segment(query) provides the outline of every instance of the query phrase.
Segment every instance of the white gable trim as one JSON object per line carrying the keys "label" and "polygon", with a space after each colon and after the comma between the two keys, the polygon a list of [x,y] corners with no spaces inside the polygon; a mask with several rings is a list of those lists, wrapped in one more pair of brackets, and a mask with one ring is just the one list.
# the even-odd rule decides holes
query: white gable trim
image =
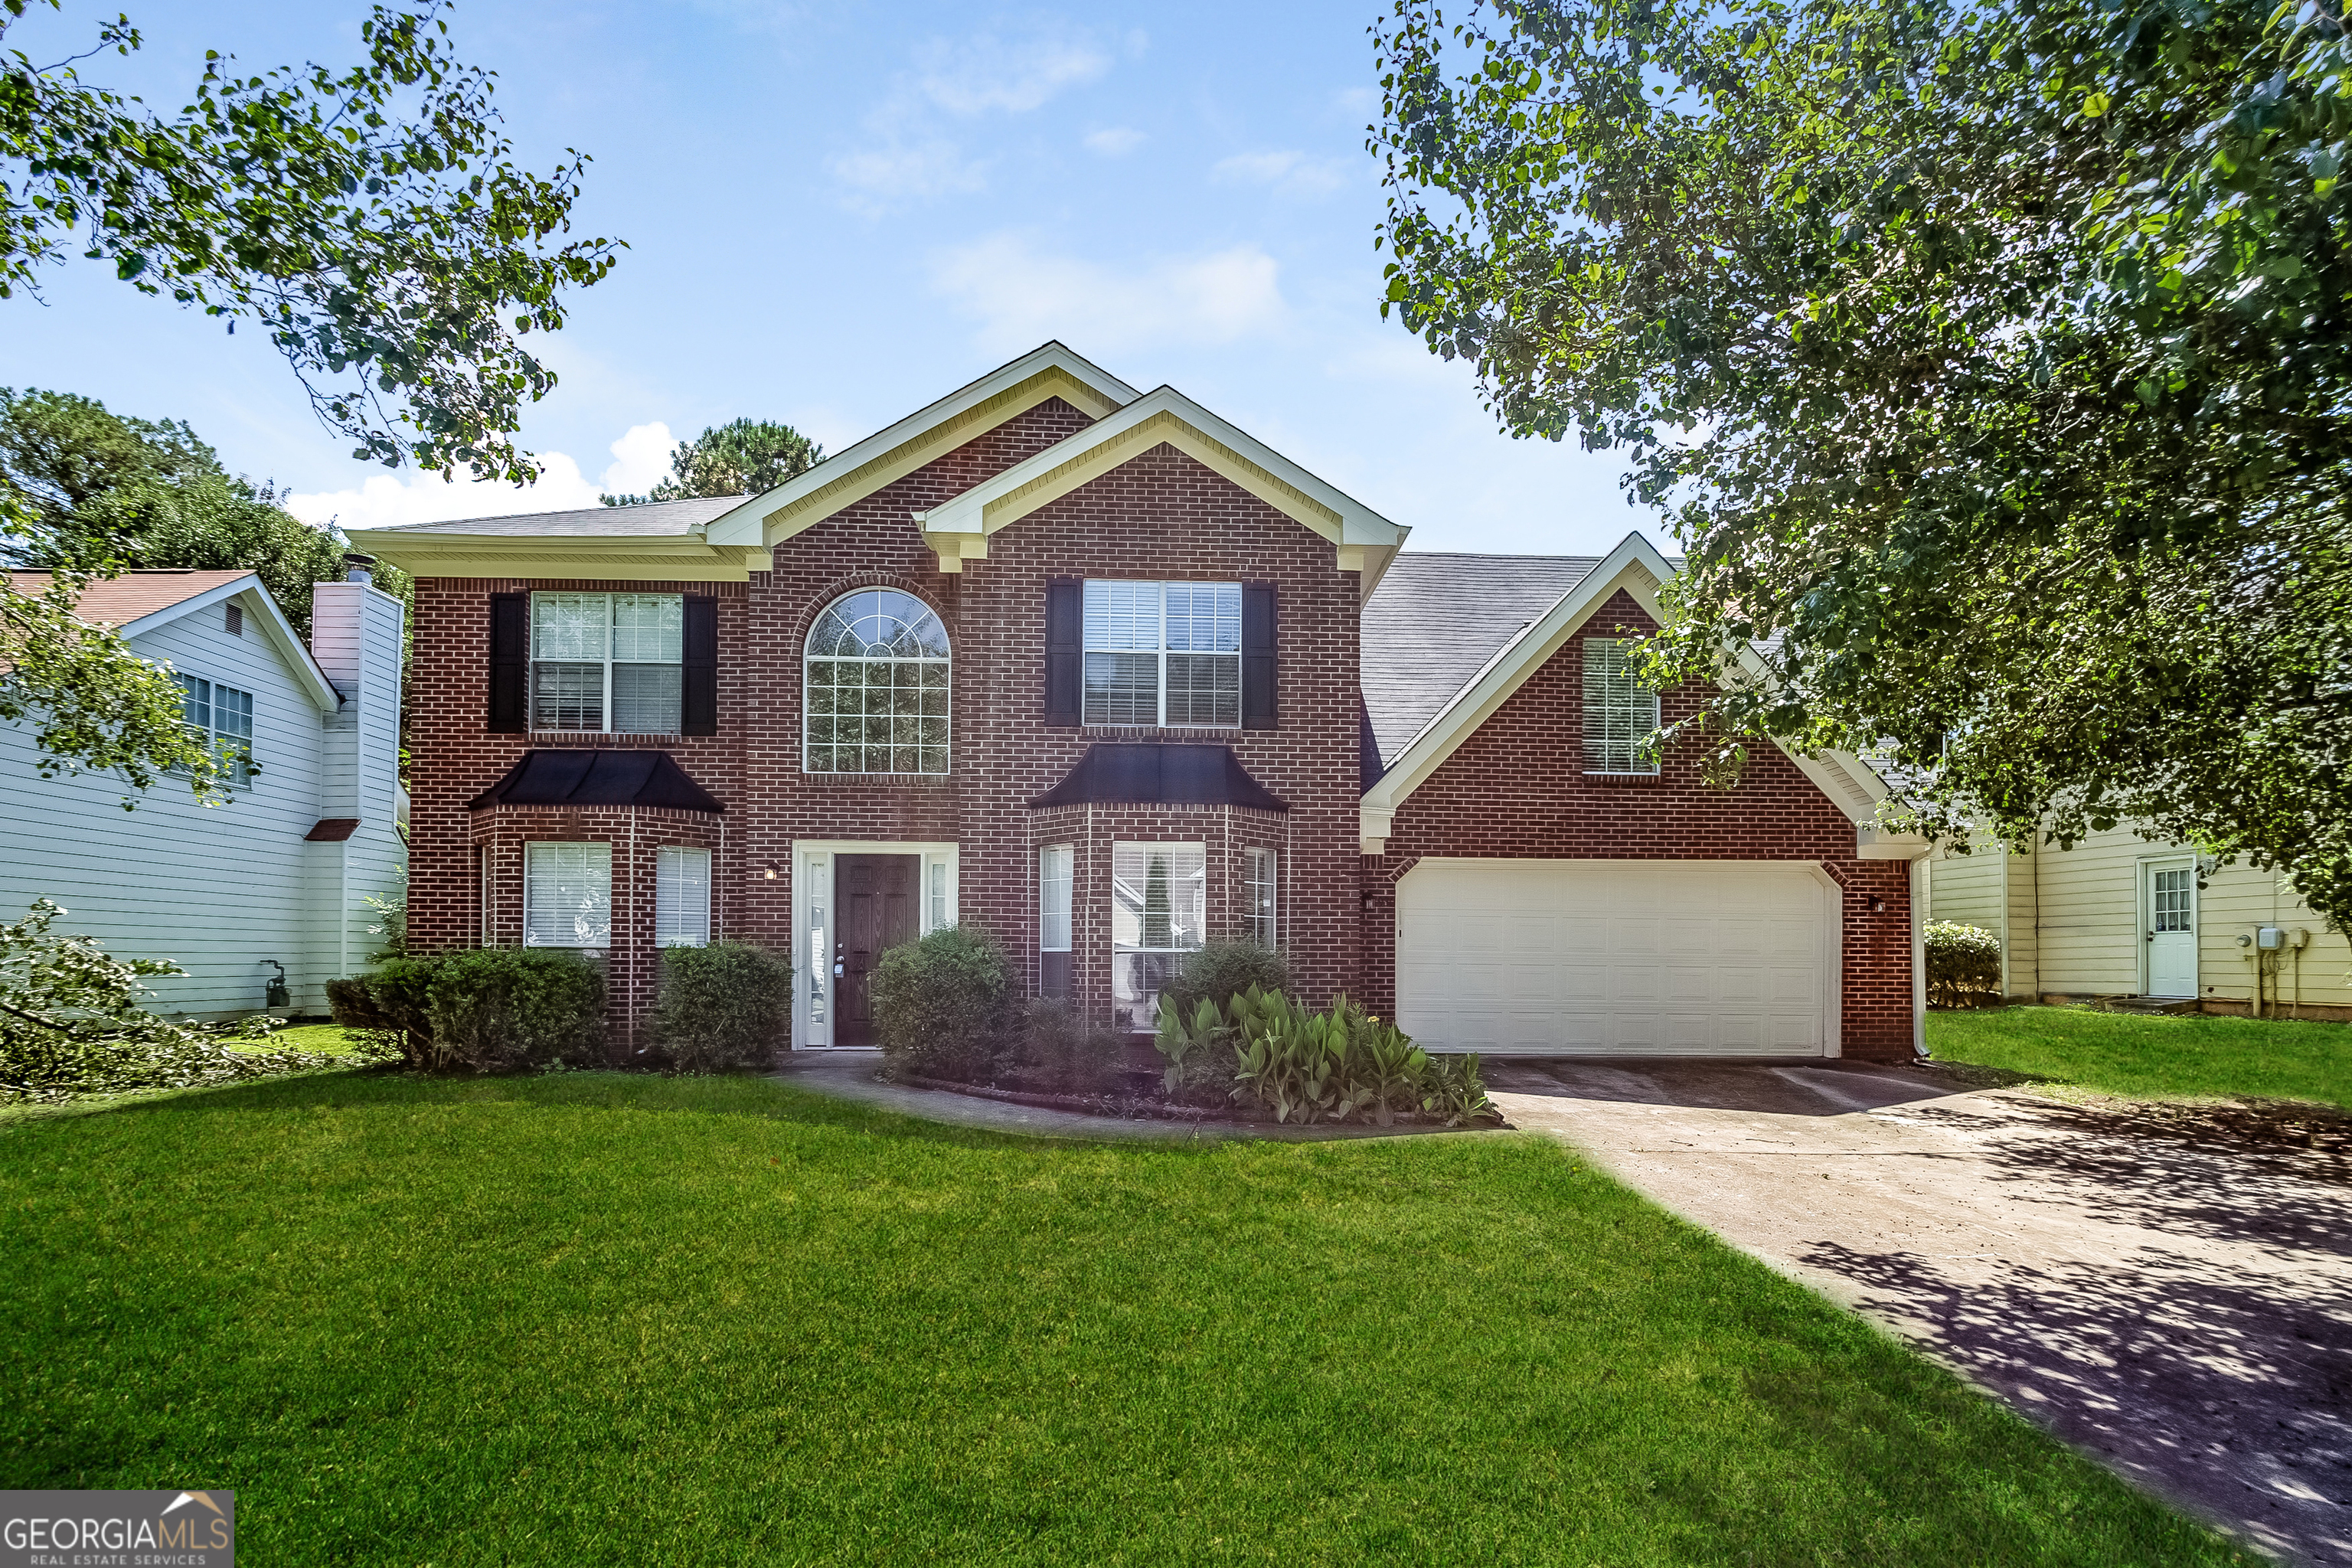
{"label": "white gable trim", "polygon": [[1061,395],[1097,419],[1134,401],[1137,391],[1054,340],[859,442],[786,482],[710,521],[702,536],[713,546],[772,547],[938,456],[951,437],[960,445],[1054,395]]}
{"label": "white gable trim", "polygon": [[1362,572],[1367,597],[1409,532],[1181,394],[1163,384],[1079,432],[926,512],[915,515],[943,571],[960,571],[963,560],[986,558],[988,537],[1114,468],[1162,443],[1180,448],[1336,546],[1338,569]]}
{"label": "white gable trim", "polygon": [[[1676,570],[1639,531],[1629,533],[1597,566],[1532,625],[1524,628],[1413,737],[1378,782],[1362,795],[1360,826],[1361,853],[1383,854],[1395,814],[1411,795],[1621,588],[1655,621],[1664,619],[1656,591]],[[1831,752],[1809,757],[1781,747],[1784,753],[1857,827],[1857,853],[1865,858],[1910,858],[1908,843],[1899,845],[1876,826],[1875,807],[1888,790],[1873,770],[1849,753]],[[1743,652],[1742,662],[1760,675],[1754,655]]]}
{"label": "white gable trim", "polygon": [[176,621],[199,611],[235,601],[240,605],[249,625],[256,625],[299,684],[323,711],[332,713],[340,708],[342,699],[257,574],[249,574],[205,592],[151,612],[116,628],[126,640]]}

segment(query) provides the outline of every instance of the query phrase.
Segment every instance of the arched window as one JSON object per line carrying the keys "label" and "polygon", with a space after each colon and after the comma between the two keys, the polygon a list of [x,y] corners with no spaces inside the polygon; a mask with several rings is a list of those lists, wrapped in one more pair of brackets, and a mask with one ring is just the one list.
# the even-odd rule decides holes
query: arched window
{"label": "arched window", "polygon": [[807,640],[804,668],[804,769],[813,773],[946,774],[949,770],[950,645],[938,616],[914,596],[893,589],[866,589],[842,597],[820,615]]}

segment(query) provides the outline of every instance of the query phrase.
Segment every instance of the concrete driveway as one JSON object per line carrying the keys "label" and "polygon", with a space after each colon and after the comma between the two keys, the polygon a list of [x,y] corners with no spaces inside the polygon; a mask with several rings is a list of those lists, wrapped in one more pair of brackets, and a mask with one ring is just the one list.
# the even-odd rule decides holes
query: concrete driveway
{"label": "concrete driveway", "polygon": [[1968,1091],[1932,1068],[1589,1061],[1489,1061],[1488,1084],[1515,1124],[1559,1135],[1653,1199],[1908,1339],[2067,1441],[2252,1543],[2302,1561],[2352,1563],[2352,1165],[2340,1146],[2295,1146],[2294,1132],[2116,1102],[2070,1104],[2013,1089]]}

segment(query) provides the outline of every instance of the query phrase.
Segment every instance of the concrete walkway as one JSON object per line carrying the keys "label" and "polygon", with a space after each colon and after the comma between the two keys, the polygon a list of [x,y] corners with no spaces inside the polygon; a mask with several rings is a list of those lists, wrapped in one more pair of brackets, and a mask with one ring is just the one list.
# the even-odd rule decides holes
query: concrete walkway
{"label": "concrete walkway", "polygon": [[[2073,1105],[2015,1090],[1962,1090],[1931,1071],[1849,1065],[1489,1061],[1489,1086],[1514,1124],[1570,1142],[1635,1189],[1924,1349],[2065,1440],[2246,1541],[2294,1560],[2352,1565],[2352,1162],[2113,1105]],[[874,1082],[871,1054],[798,1058],[783,1076],[803,1087],[938,1121],[1036,1135],[1094,1139],[1366,1136],[1357,1129],[1214,1129],[1092,1117]]]}
{"label": "concrete walkway", "polygon": [[1554,1132],[1656,1201],[1913,1342],[2064,1439],[2252,1543],[2310,1563],[2352,1563],[2352,1173],[2344,1156],[2252,1141],[2189,1120],[2161,1121],[2121,1104],[2074,1105],[2014,1090],[1956,1091],[1949,1079],[1923,1069],[1655,1062],[1489,1063],[1489,1085],[1515,1124]]}

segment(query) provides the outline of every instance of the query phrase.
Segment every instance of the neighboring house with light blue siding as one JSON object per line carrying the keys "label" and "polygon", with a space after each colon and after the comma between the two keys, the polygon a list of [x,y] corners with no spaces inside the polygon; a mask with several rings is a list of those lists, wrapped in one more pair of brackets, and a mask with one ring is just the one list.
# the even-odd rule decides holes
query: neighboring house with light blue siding
{"label": "neighboring house with light blue siding", "polygon": [[[200,805],[184,784],[167,777],[141,795],[112,773],[41,778],[33,725],[0,723],[0,919],[18,919],[35,898],[47,897],[68,911],[57,929],[89,934],[113,955],[171,960],[189,973],[152,982],[160,1012],[200,1018],[234,1017],[261,1009],[282,963],[296,1015],[324,1014],[326,981],[362,969],[379,942],[365,897],[392,890],[405,858],[398,762],[403,607],[355,567],[351,581],[313,584],[311,642],[307,647],[253,573],[141,571],[89,584],[77,606],[83,619],[120,628],[134,651],[175,671],[189,689],[187,718],[229,743],[249,742],[257,771],[221,805]],[[47,585],[41,574],[14,574],[18,589],[37,593]]]}

